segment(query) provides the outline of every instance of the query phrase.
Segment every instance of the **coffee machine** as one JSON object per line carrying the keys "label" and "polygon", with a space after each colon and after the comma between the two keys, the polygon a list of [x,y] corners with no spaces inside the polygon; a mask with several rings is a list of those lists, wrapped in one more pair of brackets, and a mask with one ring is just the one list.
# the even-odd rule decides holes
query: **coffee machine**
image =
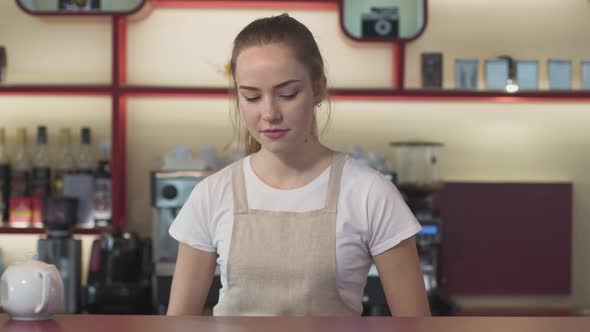
{"label": "coffee machine", "polygon": [[137,233],[116,229],[107,228],[99,237],[93,241],[88,269],[88,278],[86,296],[86,310],[92,314],[152,314],[154,310],[150,300],[151,296],[151,240],[141,238]]}
{"label": "coffee machine", "polygon": [[[416,244],[424,283],[432,316],[453,316],[458,310],[457,304],[441,289],[441,260],[442,235],[441,228],[442,224],[439,211],[438,200],[440,185],[426,187],[422,186],[418,187],[411,185],[398,185],[399,190],[422,228],[416,235]],[[387,316],[391,314],[388,305],[378,274],[376,267],[372,266],[368,274],[367,282],[364,293],[364,304],[363,316]]]}
{"label": "coffee machine", "polygon": [[[153,292],[152,300],[158,313],[163,315],[167,308],[171,283],[178,251],[178,242],[167,233],[177,214],[187,200],[196,185],[213,172],[209,171],[194,171],[162,170],[151,172],[152,229],[153,243],[153,259],[154,273],[152,277]],[[214,280],[214,285],[220,282]]]}
{"label": "coffee machine", "polygon": [[[391,179],[407,204],[422,227],[421,231],[416,234],[416,243],[422,272],[422,276],[427,294],[431,312],[435,316],[450,316],[455,314],[457,310],[457,305],[441,288],[441,278],[442,221],[440,217],[439,198],[443,184],[439,177],[438,165],[442,143],[421,141],[400,141],[389,143],[393,150],[393,169],[395,176]],[[378,316],[390,314],[386,299],[378,275],[377,269],[373,265],[369,272],[364,295],[364,315]]]}
{"label": "coffee machine", "polygon": [[458,310],[457,304],[453,301],[451,297],[444,293],[441,283],[441,261],[440,261],[442,245],[442,221],[440,217],[440,208],[439,204],[442,185],[441,183],[433,183],[427,186],[422,185],[418,186],[411,184],[399,185],[399,189],[408,205],[418,221],[422,226],[422,230],[416,235],[416,243],[423,275],[424,282],[432,315],[435,316],[453,316]]}
{"label": "coffee machine", "polygon": [[55,265],[62,277],[64,285],[64,309],[59,313],[68,314],[75,314],[80,312],[81,308],[81,240],[72,238],[72,230],[77,221],[78,200],[74,198],[60,197],[45,197],[42,201],[41,214],[42,212],[42,222],[46,229],[45,236],[37,241],[38,259],[49,264]]}

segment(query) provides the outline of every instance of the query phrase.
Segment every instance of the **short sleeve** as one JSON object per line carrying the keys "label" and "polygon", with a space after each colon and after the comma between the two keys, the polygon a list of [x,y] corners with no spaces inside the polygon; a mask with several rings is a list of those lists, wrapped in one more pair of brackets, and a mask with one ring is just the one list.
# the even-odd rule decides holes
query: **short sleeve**
{"label": "short sleeve", "polygon": [[217,252],[213,244],[210,228],[210,220],[208,184],[207,178],[196,185],[186,202],[180,210],[174,220],[169,229],[169,234],[178,241],[191,246],[197,249],[208,252]]}
{"label": "short sleeve", "polygon": [[414,235],[421,230],[421,226],[403,199],[401,195],[395,186],[383,176],[377,175],[369,189],[368,199],[369,251],[373,257],[395,246],[404,240]]}

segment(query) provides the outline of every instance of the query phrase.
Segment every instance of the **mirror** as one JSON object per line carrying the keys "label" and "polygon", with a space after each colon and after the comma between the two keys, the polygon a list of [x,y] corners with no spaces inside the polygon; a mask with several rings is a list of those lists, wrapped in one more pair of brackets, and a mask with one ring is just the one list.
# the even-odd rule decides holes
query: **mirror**
{"label": "mirror", "polygon": [[146,0],[16,0],[19,6],[24,10],[32,14],[129,14],[138,10],[142,7]]}
{"label": "mirror", "polygon": [[426,22],[426,0],[341,0],[341,13],[340,18],[342,27],[345,33],[354,40],[361,41],[408,41],[416,38],[423,32]]}

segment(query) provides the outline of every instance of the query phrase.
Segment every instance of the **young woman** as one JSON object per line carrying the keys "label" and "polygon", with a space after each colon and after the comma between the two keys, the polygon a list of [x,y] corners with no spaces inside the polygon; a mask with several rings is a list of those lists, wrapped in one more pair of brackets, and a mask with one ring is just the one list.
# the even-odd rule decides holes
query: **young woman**
{"label": "young woman", "polygon": [[361,315],[363,291],[371,264],[376,264],[392,315],[400,316],[430,316],[414,236],[421,228],[394,185],[378,173],[347,156],[330,149],[318,141],[315,111],[327,94],[326,78],[322,56],[310,31],[296,19],[283,15],[255,20],[242,30],[235,39],[230,65],[239,115],[246,128],[247,157],[213,174],[197,185],[170,228],[170,234],[180,242],[168,310],[168,315],[197,315],[201,313],[216,267],[220,266],[222,286],[219,302],[214,308],[214,315],[277,315],[310,316]]}

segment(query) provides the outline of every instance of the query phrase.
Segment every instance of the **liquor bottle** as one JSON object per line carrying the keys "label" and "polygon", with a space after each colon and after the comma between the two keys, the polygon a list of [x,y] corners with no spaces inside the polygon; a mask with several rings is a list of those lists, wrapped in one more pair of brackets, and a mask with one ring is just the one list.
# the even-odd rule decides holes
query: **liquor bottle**
{"label": "liquor bottle", "polygon": [[94,168],[92,155],[91,136],[91,129],[88,127],[82,127],[80,135],[81,139],[81,144],[78,152],[77,159],[77,172],[83,174],[88,174],[92,175],[94,172]]}
{"label": "liquor bottle", "polygon": [[9,195],[10,189],[9,185],[10,179],[10,165],[6,149],[5,138],[5,128],[0,127],[0,225],[4,222],[8,222],[9,212]]}
{"label": "liquor bottle", "polygon": [[9,225],[15,227],[26,227],[30,226],[32,211],[30,196],[30,161],[27,152],[27,133],[26,128],[18,128],[17,131],[15,149],[11,167],[10,190],[10,197],[9,201],[10,211]]}
{"label": "liquor bottle", "polygon": [[66,183],[65,194],[68,196],[78,198],[78,214],[77,227],[86,228],[95,227],[94,216],[94,186],[95,182],[93,158],[91,147],[91,129],[88,127],[82,127],[80,130],[80,143],[78,151],[76,155],[77,166],[76,175],[71,177],[74,184],[68,187],[68,180]]}
{"label": "liquor bottle", "polygon": [[64,192],[64,175],[74,173],[75,169],[74,156],[72,146],[71,132],[69,128],[61,128],[59,135],[59,143],[57,157],[58,162],[55,168],[54,185],[54,190],[53,192],[55,196],[63,196]]}
{"label": "liquor bottle", "polygon": [[44,198],[51,195],[51,170],[48,144],[47,129],[45,126],[38,126],[37,131],[37,144],[32,157],[31,186],[31,200],[33,209],[32,222],[34,227],[42,227],[41,212],[41,203]]}
{"label": "liquor bottle", "polygon": [[99,149],[99,157],[97,162],[97,166],[95,178],[94,199],[93,205],[94,209],[94,221],[96,226],[103,227],[110,224],[112,216],[112,201],[111,180],[110,157],[110,143],[107,139],[100,142]]}

